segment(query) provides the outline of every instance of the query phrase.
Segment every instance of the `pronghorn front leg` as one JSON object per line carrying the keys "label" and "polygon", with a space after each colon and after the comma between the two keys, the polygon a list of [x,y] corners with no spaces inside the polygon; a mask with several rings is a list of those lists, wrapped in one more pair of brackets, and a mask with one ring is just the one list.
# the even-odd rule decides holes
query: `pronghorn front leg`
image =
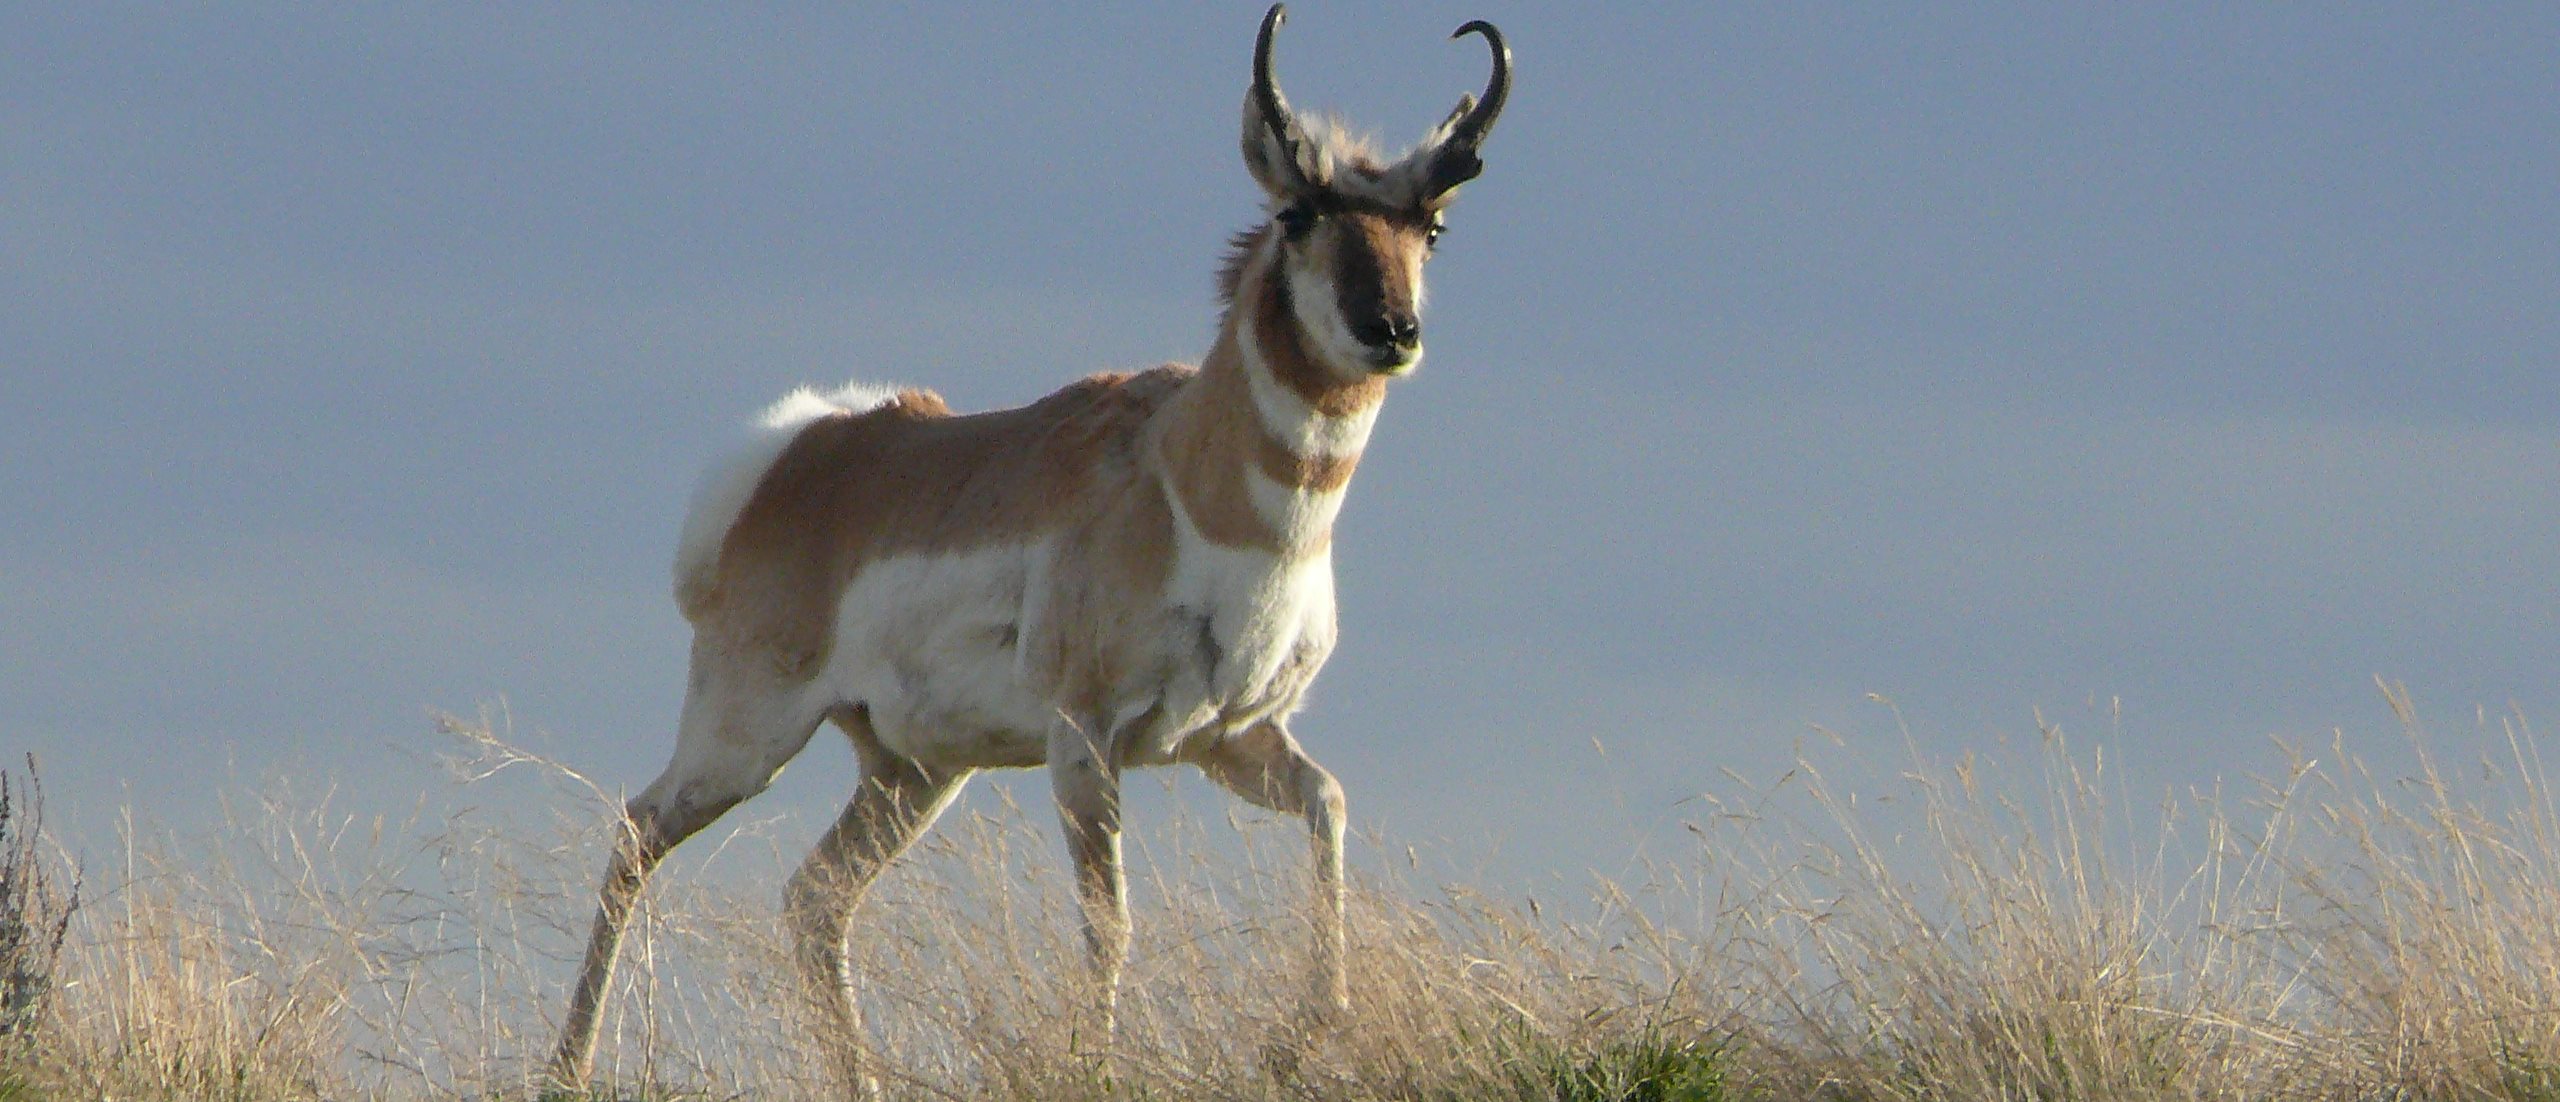
{"label": "pronghorn front leg", "polygon": [[1322,1024],[1348,1009],[1343,862],[1345,799],[1339,783],[1306,754],[1278,721],[1264,721],[1235,737],[1222,741],[1197,760],[1207,776],[1252,803],[1278,812],[1304,815],[1310,831],[1314,862],[1315,977],[1306,1010],[1311,1023]]}
{"label": "pronghorn front leg", "polygon": [[1091,955],[1100,1017],[1098,1032],[1106,1049],[1114,1024],[1118,979],[1129,948],[1130,934],[1120,836],[1119,770],[1105,723],[1093,721],[1075,723],[1062,716],[1052,729],[1047,750],[1053,788],[1083,910],[1085,934]]}

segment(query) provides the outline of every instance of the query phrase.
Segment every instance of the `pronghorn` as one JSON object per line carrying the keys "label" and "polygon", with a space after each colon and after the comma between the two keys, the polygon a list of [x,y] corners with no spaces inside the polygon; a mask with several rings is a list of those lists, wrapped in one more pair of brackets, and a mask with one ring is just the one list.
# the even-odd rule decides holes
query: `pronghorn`
{"label": "pronghorn", "polygon": [[1124,767],[1188,762],[1253,804],[1304,817],[1313,835],[1317,969],[1308,1009],[1318,1019],[1347,1007],[1342,896],[1343,790],[1288,732],[1287,721],[1336,640],[1330,530],[1390,379],[1419,363],[1422,272],[1455,189],[1481,171],[1478,150],[1510,90],[1510,53],[1493,25],[1471,20],[1451,37],[1480,34],[1492,50],[1492,77],[1402,158],[1384,161],[1334,123],[1294,114],[1271,74],[1271,47],[1284,10],[1275,3],[1259,29],[1240,142],[1248,170],[1268,195],[1268,221],[1236,237],[1219,282],[1225,317],[1203,363],[1088,377],[1022,408],[957,416],[931,391],[862,388],[792,394],[766,412],[757,442],[704,479],[680,534],[675,595],[694,632],[677,744],[667,768],[628,805],[552,1070],[566,1084],[585,1080],[619,942],[637,892],[668,850],[765,786],[827,720],[851,738],[864,774],[847,806],[788,883],[785,906],[816,996],[850,1052],[859,1022],[844,938],[864,886],[931,823],[975,769],[1047,766],[1070,853],[1106,1015],[1129,938],[1119,837],[1119,774]]}

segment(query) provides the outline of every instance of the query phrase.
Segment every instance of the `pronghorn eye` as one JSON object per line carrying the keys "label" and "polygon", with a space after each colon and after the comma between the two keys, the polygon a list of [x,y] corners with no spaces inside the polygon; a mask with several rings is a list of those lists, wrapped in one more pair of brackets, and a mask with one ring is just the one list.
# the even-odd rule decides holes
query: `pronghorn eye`
{"label": "pronghorn eye", "polygon": [[1435,249],[1446,227],[1436,219],[1427,226],[1425,237],[1427,247]]}
{"label": "pronghorn eye", "polygon": [[1276,213],[1275,218],[1286,236],[1293,240],[1301,238],[1314,226],[1319,214],[1311,203],[1299,202],[1284,207]]}

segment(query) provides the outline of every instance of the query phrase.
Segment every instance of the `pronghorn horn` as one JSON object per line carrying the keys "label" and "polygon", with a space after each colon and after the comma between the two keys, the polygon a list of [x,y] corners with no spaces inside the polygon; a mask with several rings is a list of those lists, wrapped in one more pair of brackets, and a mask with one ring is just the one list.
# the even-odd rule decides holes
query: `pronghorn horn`
{"label": "pronghorn horn", "polygon": [[1453,41],[1471,33],[1483,36],[1488,43],[1492,57],[1492,72],[1487,86],[1474,110],[1459,124],[1451,139],[1471,146],[1479,144],[1504,107],[1511,86],[1511,54],[1500,32],[1493,24],[1480,19],[1467,22],[1452,34]]}
{"label": "pronghorn horn", "polygon": [[1492,72],[1482,97],[1462,98],[1457,117],[1432,172],[1433,190],[1442,192],[1476,176],[1483,167],[1475,152],[1505,105],[1511,84],[1511,54],[1498,29],[1491,23],[1478,19],[1463,24],[1451,36],[1452,40],[1475,33],[1487,40],[1492,56]]}
{"label": "pronghorn horn", "polygon": [[1279,89],[1271,71],[1271,53],[1275,31],[1285,20],[1285,4],[1275,2],[1267,12],[1257,36],[1254,60],[1254,97],[1264,125],[1287,152],[1292,170],[1296,170],[1297,144],[1291,137],[1291,115],[1285,98]]}

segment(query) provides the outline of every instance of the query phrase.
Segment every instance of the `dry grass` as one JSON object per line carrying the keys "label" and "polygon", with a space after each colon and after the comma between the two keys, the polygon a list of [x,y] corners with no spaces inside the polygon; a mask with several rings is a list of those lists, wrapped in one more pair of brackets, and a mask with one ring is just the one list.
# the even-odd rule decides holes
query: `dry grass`
{"label": "dry grass", "polygon": [[[2508,723],[2512,753],[2466,791],[2429,764],[2407,782],[2373,776],[2334,745],[2238,795],[2212,794],[2137,813],[2113,795],[2103,760],[2050,729],[2023,777],[1974,762],[1915,762],[1889,805],[1835,790],[1813,758],[1770,787],[1737,789],[1697,823],[1698,851],[1633,887],[1602,886],[1582,922],[1543,917],[1507,901],[1368,878],[1354,895],[1354,1010],[1339,1030],[1303,1039],[1290,1026],[1304,937],[1300,835],[1285,823],[1254,831],[1240,858],[1195,822],[1149,840],[1163,874],[1144,886],[1120,1032],[1104,1060],[1078,1031],[1080,945],[1044,809],[954,817],[879,888],[865,910],[857,947],[876,1059],[895,1097],[971,1099],[1302,1098],[1343,1099],[2560,1099],[2560,824],[2528,731]],[[277,789],[237,809],[226,837],[133,849],[79,911],[43,1021],[0,1053],[0,1098],[532,1098],[604,845],[603,797],[566,769],[515,753],[485,724],[455,724],[472,776],[445,805],[396,819],[349,813],[326,794]],[[631,941],[603,1047],[598,1098],[815,1098],[831,1093],[796,993],[774,898],[792,846],[749,825],[663,876]],[[474,810],[472,799],[553,808],[548,826]],[[1296,1073],[1275,1076],[1268,1054],[1296,1043]]]}
{"label": "dry grass", "polygon": [[0,768],[0,1043],[14,1043],[34,1029],[53,990],[60,956],[79,893],[76,875],[66,879],[48,853],[42,835],[44,796],[32,754],[27,757],[24,783]]}

